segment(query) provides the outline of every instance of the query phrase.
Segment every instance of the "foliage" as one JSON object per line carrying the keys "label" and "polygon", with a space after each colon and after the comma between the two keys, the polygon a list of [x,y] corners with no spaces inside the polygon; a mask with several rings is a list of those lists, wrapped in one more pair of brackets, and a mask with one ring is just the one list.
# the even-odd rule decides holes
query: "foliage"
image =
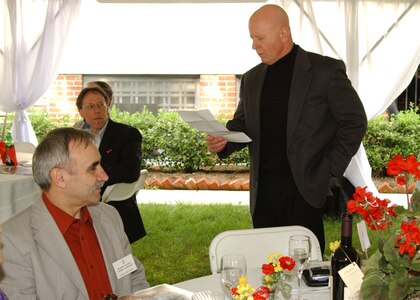
{"label": "foliage", "polygon": [[140,112],[136,112],[132,114],[124,111],[120,111],[116,106],[113,106],[110,111],[110,116],[112,120],[122,123],[127,124],[136,128],[142,133],[143,140],[142,141],[142,168],[148,168],[157,158],[157,150],[155,140],[153,134],[156,118],[153,113],[145,108]]}
{"label": "foliage", "polygon": [[[53,123],[49,118],[47,113],[45,112],[34,110],[28,113],[28,117],[30,121],[38,141],[40,141],[45,134],[51,130],[55,128],[68,126],[72,126],[74,122],[70,119],[69,115],[63,115],[62,119],[57,123]],[[11,130],[12,125],[14,117],[14,113],[7,114],[7,121],[6,132]]]}
{"label": "foliage", "polygon": [[[232,154],[226,159],[220,160],[217,155],[208,151],[204,139],[205,134],[190,127],[180,119],[177,113],[160,110],[156,116],[145,107],[141,112],[130,113],[121,111],[114,105],[110,111],[110,115],[113,120],[130,125],[140,130],[143,137],[142,149],[143,155],[143,168],[147,168],[153,165],[159,165],[167,171],[181,171],[192,172],[204,168],[211,168],[217,165],[249,165],[248,152],[247,147]],[[373,176],[378,177],[384,176],[386,162],[397,153],[407,156],[412,153],[420,158],[420,144],[417,139],[420,131],[420,119],[419,108],[411,106],[409,110],[391,116],[389,121],[386,116],[379,116],[369,121],[367,132],[364,138],[363,142],[372,170]],[[54,128],[73,125],[73,121],[68,116],[64,116],[58,123],[52,123],[45,112],[33,110],[28,114],[37,137],[39,141],[48,131]],[[218,116],[217,120],[225,125],[229,118],[225,116]],[[13,119],[13,114],[8,114],[8,131]]]}
{"label": "foliage", "polygon": [[385,167],[387,163],[394,155],[398,153],[404,156],[413,155],[420,157],[420,145],[418,136],[420,132],[420,113],[419,108],[412,105],[409,110],[399,112],[397,115],[391,115],[390,120],[384,115],[379,116],[369,121],[367,131],[363,141],[367,156],[372,169],[373,176],[379,177],[383,177],[386,173]]}
{"label": "foliage", "polygon": [[[420,191],[416,190],[410,202],[407,203],[407,209],[401,206],[389,206],[390,202],[388,199],[383,200],[373,196],[372,192],[367,192],[366,188],[356,187],[354,199],[348,201],[347,206],[350,213],[357,213],[362,216],[371,229],[378,232],[380,240],[377,250],[368,260],[364,270],[364,274],[361,292],[364,299],[403,299],[420,291],[420,230],[419,226],[420,218]],[[414,156],[409,156],[405,159],[400,155],[396,155],[387,165],[388,174],[396,177],[397,184],[406,184],[411,180],[420,179],[420,164]],[[399,223],[399,229],[395,232],[389,228],[394,222]],[[383,233],[387,229],[387,234]]]}
{"label": "foliage", "polygon": [[[143,167],[146,168],[152,165],[159,165],[163,170],[170,171],[178,171],[193,172],[205,167],[213,167],[217,164],[222,163],[226,165],[233,164],[248,164],[248,155],[244,150],[234,154],[228,159],[221,162],[217,157],[217,155],[209,152],[204,140],[205,134],[196,130],[183,121],[176,112],[170,112],[162,110],[155,116],[145,108],[139,113],[130,114],[126,112],[121,112],[114,106],[110,112],[111,118],[115,121],[128,124],[139,129],[143,137],[142,151],[143,151]],[[226,119],[220,121],[226,124]]]}

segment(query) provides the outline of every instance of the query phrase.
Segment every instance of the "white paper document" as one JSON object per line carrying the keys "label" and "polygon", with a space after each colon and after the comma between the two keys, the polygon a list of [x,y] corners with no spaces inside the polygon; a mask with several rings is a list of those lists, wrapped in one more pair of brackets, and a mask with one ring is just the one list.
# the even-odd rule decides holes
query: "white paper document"
{"label": "white paper document", "polygon": [[246,134],[242,132],[230,131],[216,120],[209,110],[205,109],[206,110],[190,111],[179,111],[177,112],[183,120],[191,126],[199,131],[202,131],[214,136],[224,136],[227,141],[231,142],[242,143],[247,143],[252,141]]}

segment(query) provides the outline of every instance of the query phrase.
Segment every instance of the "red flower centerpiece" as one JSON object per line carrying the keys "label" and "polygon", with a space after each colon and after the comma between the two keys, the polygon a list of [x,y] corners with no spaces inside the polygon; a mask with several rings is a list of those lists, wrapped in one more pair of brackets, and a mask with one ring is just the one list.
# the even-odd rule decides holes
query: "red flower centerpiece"
{"label": "red flower centerpiece", "polygon": [[246,277],[242,277],[238,286],[231,289],[234,299],[239,300],[264,300],[268,299],[273,300],[276,292],[281,292],[284,298],[289,299],[291,296],[292,289],[289,283],[286,282],[291,280],[291,272],[295,265],[295,261],[290,256],[282,256],[278,254],[269,254],[268,261],[267,263],[262,265],[262,269],[263,277],[262,284],[257,290],[247,283]]}
{"label": "red flower centerpiece", "polygon": [[[410,201],[408,190],[408,184],[412,181],[420,179],[420,165],[415,156],[411,155],[404,159],[401,155],[397,155],[388,163],[387,172],[390,176],[395,176],[397,184],[405,185],[407,197],[407,209],[402,206],[390,205],[390,200],[376,197],[364,187],[356,187],[353,199],[348,201],[347,206],[349,212],[360,214],[371,229],[378,232],[380,239],[376,252],[368,259],[366,264],[363,268],[364,275],[361,290],[363,299],[409,299],[420,296],[420,231],[419,227],[420,217],[420,191],[416,189]],[[396,232],[391,232],[390,225],[400,221],[400,225]]]}

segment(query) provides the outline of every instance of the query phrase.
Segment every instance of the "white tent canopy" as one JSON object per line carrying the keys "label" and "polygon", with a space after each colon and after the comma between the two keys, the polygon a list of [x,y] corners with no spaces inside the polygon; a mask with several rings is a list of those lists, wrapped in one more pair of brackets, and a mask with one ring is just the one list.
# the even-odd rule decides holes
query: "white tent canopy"
{"label": "white tent canopy", "polygon": [[78,10],[80,0],[69,1],[61,0],[39,1],[17,0],[0,0],[0,13],[3,18],[0,27],[2,34],[0,41],[0,110],[8,113],[15,112],[12,130],[12,136],[14,141],[30,142],[37,145],[36,137],[25,110],[37,102],[55,79],[57,75],[57,68],[60,61],[63,46],[71,22]]}

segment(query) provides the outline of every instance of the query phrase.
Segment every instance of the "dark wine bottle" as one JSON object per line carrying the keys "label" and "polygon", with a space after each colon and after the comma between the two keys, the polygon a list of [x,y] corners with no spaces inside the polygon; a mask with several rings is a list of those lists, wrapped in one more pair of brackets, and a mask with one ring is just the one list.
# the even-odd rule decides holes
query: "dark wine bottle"
{"label": "dark wine bottle", "polygon": [[339,271],[348,265],[354,262],[360,267],[360,257],[358,253],[352,245],[352,215],[348,213],[343,213],[341,221],[341,240],[340,247],[336,249],[332,256],[331,261],[331,270],[333,278],[332,293],[332,300],[344,300],[344,289],[346,286],[340,276],[338,272]]}

